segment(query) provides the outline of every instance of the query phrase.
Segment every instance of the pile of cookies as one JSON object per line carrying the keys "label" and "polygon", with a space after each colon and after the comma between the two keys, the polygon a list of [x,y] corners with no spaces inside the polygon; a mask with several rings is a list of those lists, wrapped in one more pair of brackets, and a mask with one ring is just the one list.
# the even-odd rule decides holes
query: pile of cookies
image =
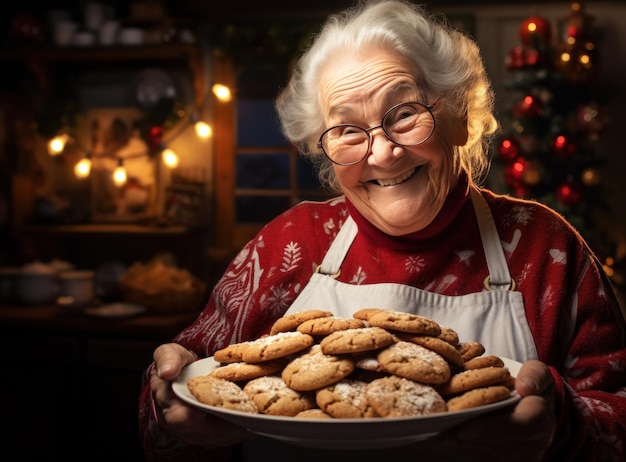
{"label": "pile of cookies", "polygon": [[286,315],[275,322],[269,334],[253,341],[236,343],[215,352],[213,359],[221,364],[206,375],[193,377],[186,383],[190,392],[200,403],[247,412],[281,416],[327,418],[384,418],[417,416],[465,409],[504,400],[511,396],[514,380],[501,358],[494,355],[485,355],[485,347],[477,341],[461,341],[455,331],[423,316],[368,307],[353,314],[353,318],[340,318],[327,311],[311,310]]}

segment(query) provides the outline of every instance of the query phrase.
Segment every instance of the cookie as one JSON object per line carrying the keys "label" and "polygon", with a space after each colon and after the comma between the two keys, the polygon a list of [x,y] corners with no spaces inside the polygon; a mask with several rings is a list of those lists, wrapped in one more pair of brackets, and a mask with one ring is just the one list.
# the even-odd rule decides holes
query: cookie
{"label": "cookie", "polygon": [[226,363],[239,362],[243,361],[243,353],[248,347],[252,342],[243,342],[239,343],[232,344],[224,348],[218,350],[214,352],[213,359],[218,362],[222,363]]}
{"label": "cookie", "polygon": [[291,388],[298,391],[309,391],[318,389],[332,384],[346,377],[354,370],[355,366],[354,361],[347,357],[342,357],[334,355],[325,355],[322,351],[319,345],[314,345],[309,351],[297,357],[287,364],[283,370],[281,376],[287,385]]}
{"label": "cookie", "polygon": [[393,343],[394,339],[393,335],[384,329],[377,327],[364,327],[337,331],[323,338],[320,342],[321,349],[326,354],[342,354],[355,353],[380,349]]}
{"label": "cookie", "polygon": [[447,411],[447,406],[444,400],[433,387],[395,376],[389,376],[384,378],[376,379],[366,385],[366,396],[369,403],[379,415],[385,418],[419,416]]}
{"label": "cookie", "polygon": [[386,311],[380,308],[363,308],[353,313],[353,317],[357,319],[362,319],[360,320],[368,321],[369,319],[373,314]]}
{"label": "cookie", "polygon": [[187,384],[188,389],[193,396],[200,402],[208,405],[250,413],[259,413],[256,406],[236,383],[218,378],[204,375],[190,378]]}
{"label": "cookie", "polygon": [[332,316],[332,312],[322,310],[312,309],[304,311],[293,313],[282,317],[276,320],[270,329],[270,335],[272,335],[281,332],[285,332],[294,330],[302,323],[308,320],[323,317],[328,317]]}
{"label": "cookie", "polygon": [[476,388],[468,391],[447,401],[447,406],[449,411],[456,411],[481,406],[504,400],[511,396],[508,388],[504,386],[488,386],[490,387]]}
{"label": "cookie", "polygon": [[356,418],[377,417],[378,415],[368,402],[365,392],[368,383],[356,380],[344,379],[316,391],[316,402],[320,409],[335,418]]}
{"label": "cookie", "polygon": [[456,347],[459,343],[459,337],[457,332],[453,329],[447,326],[441,326],[441,332],[438,337],[452,345]]}
{"label": "cookie", "polygon": [[256,363],[285,357],[298,352],[305,350],[314,344],[314,337],[297,331],[289,331],[287,332],[281,332],[260,338],[254,341],[243,351],[242,360],[248,363]]}
{"label": "cookie", "polygon": [[437,336],[441,333],[441,328],[437,322],[425,317],[410,313],[391,311],[380,311],[371,315],[367,322],[372,326],[403,332],[418,334]]}
{"label": "cookie", "polygon": [[360,328],[366,326],[365,321],[353,318],[325,317],[321,317],[303,322],[297,327],[297,331],[314,336],[325,336],[338,331]]}
{"label": "cookie", "polygon": [[486,368],[466,370],[453,375],[448,382],[437,388],[441,395],[446,396],[458,394],[477,388],[485,387],[497,384],[501,384],[511,377],[508,368],[496,367],[486,367]]}
{"label": "cookie", "polygon": [[269,361],[257,363],[248,363],[242,362],[232,363],[228,363],[215,369],[207,374],[213,377],[235,382],[251,380],[260,377],[275,374],[282,370],[284,366],[284,362],[277,360]]}
{"label": "cookie", "polygon": [[424,347],[410,342],[400,341],[385,348],[378,353],[377,358],[382,368],[391,374],[425,384],[441,384],[445,383],[450,379],[451,373],[450,367],[447,361],[440,355]]}
{"label": "cookie", "polygon": [[475,357],[469,360],[464,362],[464,369],[478,369],[488,367],[504,367],[504,361],[500,357],[493,355],[487,355]]}
{"label": "cookie", "polygon": [[405,341],[417,344],[437,353],[441,356],[453,366],[461,369],[465,363],[459,351],[454,346],[442,339],[437,337],[421,335],[402,334],[402,333],[397,336]]}
{"label": "cookie", "polygon": [[381,366],[378,360],[376,352],[366,352],[354,355],[355,367],[362,370],[374,372],[383,372],[384,370]]}
{"label": "cookie", "polygon": [[299,418],[304,418],[325,419],[330,419],[333,417],[328,414],[322,410],[318,408],[312,408],[314,409],[310,409],[300,412],[294,417]]}
{"label": "cookie", "polygon": [[271,376],[260,377],[250,381],[243,387],[243,391],[248,397],[257,407],[260,413],[269,415],[282,416],[294,416],[303,411],[311,409],[316,407],[315,398],[314,394],[310,393],[302,393],[289,388],[285,383],[280,376],[273,375]]}
{"label": "cookie", "polygon": [[468,361],[473,358],[483,355],[485,352],[485,347],[480,342],[474,341],[465,341],[458,344],[457,348],[462,357],[463,357],[464,361]]}

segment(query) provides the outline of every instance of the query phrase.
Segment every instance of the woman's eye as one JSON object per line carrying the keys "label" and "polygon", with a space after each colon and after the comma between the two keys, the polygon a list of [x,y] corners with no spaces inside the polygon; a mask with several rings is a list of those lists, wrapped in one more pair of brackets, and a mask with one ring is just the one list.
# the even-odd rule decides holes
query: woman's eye
{"label": "woman's eye", "polygon": [[419,114],[413,109],[409,107],[404,107],[393,113],[389,114],[389,123],[394,124],[400,121],[417,117]]}
{"label": "woman's eye", "polygon": [[362,136],[364,132],[360,129],[356,127],[348,126],[350,127],[343,127],[343,128],[340,134],[341,137],[351,137]]}

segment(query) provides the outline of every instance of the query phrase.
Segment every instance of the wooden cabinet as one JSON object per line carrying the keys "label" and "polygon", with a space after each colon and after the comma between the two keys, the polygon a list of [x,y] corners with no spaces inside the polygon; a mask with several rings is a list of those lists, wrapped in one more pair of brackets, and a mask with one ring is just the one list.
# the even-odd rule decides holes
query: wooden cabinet
{"label": "wooden cabinet", "polygon": [[[139,223],[93,222],[90,218],[46,223],[33,218],[41,172],[27,164],[45,140],[40,134],[46,124],[37,115],[68,111],[88,111],[93,102],[84,100],[101,98],[94,104],[101,104],[108,96],[99,90],[105,86],[119,100],[134,103],[137,95],[131,94],[134,76],[146,70],[157,70],[177,75],[177,98],[184,100],[180,110],[186,112],[185,119],[172,129],[181,132],[186,128],[182,124],[191,125],[191,113],[201,114],[205,106],[207,81],[205,55],[197,46],[178,44],[162,44],[157,46],[69,47],[32,47],[1,50],[0,57],[5,74],[7,93],[0,93],[5,129],[3,133],[2,170],[3,196],[7,197],[7,222],[1,230],[14,244],[7,247],[0,265],[35,258],[64,258],[83,266],[96,264],[103,259],[125,261],[144,260],[160,250],[175,252],[183,265],[200,275],[205,274],[210,235],[207,228],[213,218],[204,219],[202,226],[166,222],[158,216],[163,215],[167,181],[171,180],[171,174],[159,172],[159,159],[155,157],[155,203],[158,202],[154,220]],[[185,146],[183,154],[196,156],[204,163],[198,167],[194,164],[186,169],[202,169],[204,179],[199,193],[205,197],[206,210],[199,211],[205,216],[211,213],[208,204],[212,144]],[[79,106],[69,109],[59,103],[70,86],[74,95],[70,102]],[[60,162],[39,154],[44,162]],[[104,101],[117,106],[117,101]]]}

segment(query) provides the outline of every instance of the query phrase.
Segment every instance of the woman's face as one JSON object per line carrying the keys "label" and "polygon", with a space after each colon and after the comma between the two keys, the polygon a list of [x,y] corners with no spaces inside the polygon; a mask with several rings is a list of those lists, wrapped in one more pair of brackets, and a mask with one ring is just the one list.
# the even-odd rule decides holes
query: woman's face
{"label": "woman's face", "polygon": [[[380,129],[371,130],[372,140],[370,150],[366,158],[358,164],[347,166],[334,165],[336,177],[345,195],[361,214],[380,230],[391,235],[403,235],[423,229],[431,222],[440,210],[452,185],[456,180],[453,173],[453,145],[464,143],[465,123],[453,117],[443,118],[444,111],[435,105],[436,128],[431,137],[421,145],[410,147],[401,147],[388,140]],[[407,102],[433,103],[423,100],[423,94],[418,87],[414,76],[404,59],[388,52],[376,49],[370,53],[363,53],[358,56],[340,56],[328,63],[322,74],[320,89],[326,127],[347,123],[367,128],[379,125],[386,111],[394,105]]]}

